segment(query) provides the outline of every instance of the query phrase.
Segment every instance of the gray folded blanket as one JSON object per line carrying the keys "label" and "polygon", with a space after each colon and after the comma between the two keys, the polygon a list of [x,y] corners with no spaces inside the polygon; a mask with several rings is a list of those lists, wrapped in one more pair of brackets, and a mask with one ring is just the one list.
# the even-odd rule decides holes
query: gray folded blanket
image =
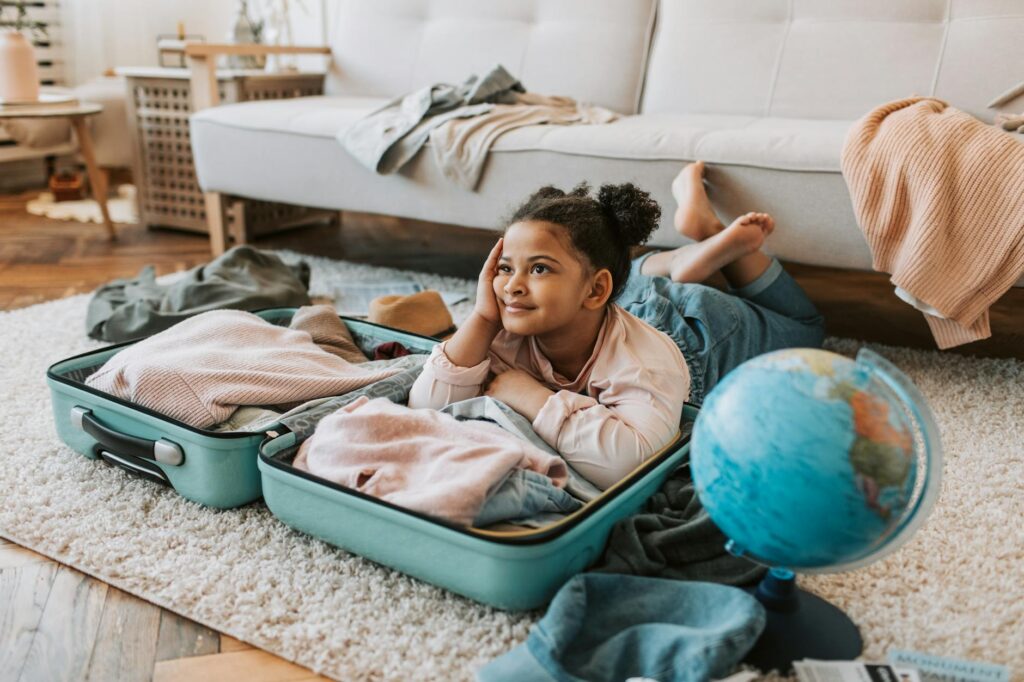
{"label": "gray folded blanket", "polygon": [[95,291],[87,309],[86,329],[90,338],[118,342],[153,335],[199,313],[217,309],[253,310],[276,307],[299,307],[311,304],[307,293],[310,271],[306,262],[288,266],[276,255],[246,246],[237,246],[209,263],[190,270],[180,280],[168,285],[157,284],[153,266],[145,266],[136,279],[118,279],[104,285]]}

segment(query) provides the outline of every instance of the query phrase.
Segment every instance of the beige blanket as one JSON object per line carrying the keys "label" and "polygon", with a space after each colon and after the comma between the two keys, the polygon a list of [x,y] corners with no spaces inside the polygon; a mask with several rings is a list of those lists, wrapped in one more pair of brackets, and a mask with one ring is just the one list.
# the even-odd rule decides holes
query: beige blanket
{"label": "beige blanket", "polygon": [[528,126],[546,124],[568,125],[573,124],[600,124],[612,122],[619,117],[615,112],[600,107],[578,103],[571,98],[530,93],[515,93],[516,104],[497,104],[488,113],[466,118],[453,118],[432,131],[429,138],[435,162],[448,179],[468,190],[475,190],[481,176],[488,153],[497,138],[509,131]]}
{"label": "beige blanket", "polygon": [[1024,274],[1024,142],[936,99],[915,97],[888,103],[868,113],[849,130],[842,154],[842,171],[849,188],[856,217],[872,251],[874,269],[892,274],[892,283],[944,316],[924,315],[940,349],[991,337],[988,308]]}

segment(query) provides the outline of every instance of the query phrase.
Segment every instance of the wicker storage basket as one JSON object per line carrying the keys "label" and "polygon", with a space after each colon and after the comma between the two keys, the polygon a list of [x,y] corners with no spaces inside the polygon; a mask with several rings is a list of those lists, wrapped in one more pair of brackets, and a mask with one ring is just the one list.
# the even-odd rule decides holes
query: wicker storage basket
{"label": "wicker storage basket", "polygon": [[[125,75],[128,93],[128,116],[135,143],[135,174],[140,222],[148,226],[172,227],[203,233],[208,233],[203,194],[197,182],[191,148],[188,118],[191,112],[190,74],[186,69],[164,68],[118,70]],[[224,104],[253,100],[292,98],[322,94],[323,74],[311,73],[269,74],[257,71],[218,72],[219,99]],[[321,218],[324,211],[286,204],[246,199],[227,212],[229,222],[244,221],[246,233],[254,236]]]}

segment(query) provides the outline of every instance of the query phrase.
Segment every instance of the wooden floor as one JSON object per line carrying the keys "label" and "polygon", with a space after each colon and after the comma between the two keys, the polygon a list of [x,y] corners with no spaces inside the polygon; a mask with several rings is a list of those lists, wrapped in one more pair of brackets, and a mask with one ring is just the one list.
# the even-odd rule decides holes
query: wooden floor
{"label": "wooden floor", "polygon": [[306,669],[180,617],[79,572],[0,538],[0,680],[7,682],[49,682],[85,680],[91,682],[130,682],[150,680],[157,682],[305,682],[325,679]]}
{"label": "wooden floor", "polygon": [[[14,309],[78,293],[88,292],[115,278],[134,277],[145,264],[154,264],[158,275],[190,268],[210,260],[209,242],[207,236],[169,229],[147,229],[137,225],[117,225],[117,240],[108,241],[102,225],[55,220],[26,214],[24,206],[38,194],[37,190],[14,195],[0,195],[0,310]],[[299,228],[260,239],[254,244],[261,248],[287,248],[315,255],[465,277],[476,278],[481,263],[496,238],[491,232],[360,214],[345,214],[343,227],[321,225]]]}
{"label": "wooden floor", "polygon": [[[0,681],[64,680],[263,681],[318,679],[309,671],[189,621],[25,549],[0,540]],[[117,241],[107,241],[102,226],[50,220],[26,214],[23,205],[38,192],[0,197],[0,310],[9,310],[94,289],[113,278],[134,276],[144,264],[155,264],[158,274],[187,269],[210,259],[206,236],[166,230],[149,230],[137,225],[119,226]],[[473,278],[496,237],[492,232],[390,218],[345,213],[341,225],[303,228],[257,241],[260,248],[290,248],[304,253]],[[895,297],[885,275],[848,272],[801,266],[788,267],[826,316],[830,334],[922,348],[935,348],[922,317]],[[1024,290],[1014,289],[991,311],[995,338],[958,349],[964,354],[1024,358]]]}

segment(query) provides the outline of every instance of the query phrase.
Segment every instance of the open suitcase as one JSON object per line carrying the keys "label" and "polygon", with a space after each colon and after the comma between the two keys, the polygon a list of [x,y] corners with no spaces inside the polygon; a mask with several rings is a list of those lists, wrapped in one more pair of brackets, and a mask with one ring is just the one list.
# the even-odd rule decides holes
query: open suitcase
{"label": "open suitcase", "polygon": [[[47,372],[58,436],[76,452],[123,468],[135,474],[173,487],[183,497],[213,507],[230,509],[264,497],[271,512],[288,525],[364,557],[484,603],[503,609],[529,609],[545,604],[566,580],[587,568],[601,553],[614,523],[638,510],[674,469],[684,463],[689,449],[689,430],[697,410],[686,405],[680,439],[636,469],[633,473],[579,510],[544,528],[500,531],[462,527],[432,516],[411,511],[316,477],[290,466],[300,441],[283,423],[274,423],[257,433],[221,433],[198,429],[86,386],[85,379],[131,342],[88,352],[53,364]],[[397,341],[416,354],[426,354],[439,341],[355,319],[342,318],[364,354],[384,342]],[[288,325],[295,309],[273,309],[256,313],[275,324]]]}

